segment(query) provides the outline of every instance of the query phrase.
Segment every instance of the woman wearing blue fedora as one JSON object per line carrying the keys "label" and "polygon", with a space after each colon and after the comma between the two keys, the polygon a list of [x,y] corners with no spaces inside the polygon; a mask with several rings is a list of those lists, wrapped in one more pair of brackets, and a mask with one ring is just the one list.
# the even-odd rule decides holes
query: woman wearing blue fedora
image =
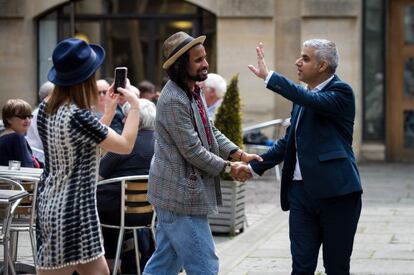
{"label": "woman wearing blue fedora", "polygon": [[[39,182],[36,212],[37,216],[36,232],[37,244],[36,266],[38,274],[72,274],[75,270],[81,274],[108,274],[109,270],[105,260],[102,237],[96,205],[96,195],[98,147],[111,152],[127,154],[131,151],[135,142],[139,121],[139,102],[128,83],[127,89],[117,88],[130,104],[133,115],[128,116],[122,134],[118,134],[98,121],[89,109],[97,103],[97,91],[95,73],[103,62],[105,55],[104,49],[98,45],[89,44],[81,40],[70,38],[59,43],[53,53],[53,67],[49,70],[48,79],[57,86],[50,99],[40,104],[38,116],[38,129],[45,151],[45,168]],[[113,84],[109,90],[108,102],[115,106],[118,95],[114,94]],[[104,115],[107,119],[113,117],[115,109],[108,109]]]}

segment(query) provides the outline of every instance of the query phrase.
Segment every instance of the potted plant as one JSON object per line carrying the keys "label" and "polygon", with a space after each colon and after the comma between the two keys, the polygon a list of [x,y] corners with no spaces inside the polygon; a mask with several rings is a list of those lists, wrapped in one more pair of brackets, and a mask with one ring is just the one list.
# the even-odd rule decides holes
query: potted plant
{"label": "potted plant", "polygon": [[[245,183],[234,181],[228,173],[221,173],[221,189],[223,201],[223,205],[218,207],[219,213],[216,215],[209,215],[209,221],[212,232],[219,233],[228,233],[233,235],[244,230],[245,214]],[[222,103],[217,112],[214,125],[218,129],[228,138],[241,148],[243,144],[242,134],[241,113],[240,98],[238,84],[238,75],[235,75],[228,86]]]}

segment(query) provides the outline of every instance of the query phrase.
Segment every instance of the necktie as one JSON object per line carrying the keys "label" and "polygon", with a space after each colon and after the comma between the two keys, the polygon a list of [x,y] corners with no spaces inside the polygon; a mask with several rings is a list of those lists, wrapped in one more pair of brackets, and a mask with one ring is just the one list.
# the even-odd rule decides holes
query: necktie
{"label": "necktie", "polygon": [[211,140],[210,129],[208,123],[208,119],[203,106],[200,96],[199,92],[196,91],[193,95],[197,104],[200,115],[201,116],[204,127],[205,133],[206,133],[209,145],[211,144]]}

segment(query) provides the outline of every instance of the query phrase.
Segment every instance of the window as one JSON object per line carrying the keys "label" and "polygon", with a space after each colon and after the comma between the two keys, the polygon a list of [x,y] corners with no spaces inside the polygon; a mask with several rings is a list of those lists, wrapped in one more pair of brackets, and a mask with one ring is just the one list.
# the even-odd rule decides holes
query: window
{"label": "window", "polygon": [[385,137],[385,102],[384,98],[385,90],[385,17],[385,0],[364,0],[363,36],[363,111],[363,137],[365,141],[384,141]]}
{"label": "window", "polygon": [[47,75],[49,70],[53,64],[51,58],[53,50],[57,42],[57,12],[53,12],[46,16],[42,20],[38,22],[38,61],[38,89],[45,82],[47,81]]}

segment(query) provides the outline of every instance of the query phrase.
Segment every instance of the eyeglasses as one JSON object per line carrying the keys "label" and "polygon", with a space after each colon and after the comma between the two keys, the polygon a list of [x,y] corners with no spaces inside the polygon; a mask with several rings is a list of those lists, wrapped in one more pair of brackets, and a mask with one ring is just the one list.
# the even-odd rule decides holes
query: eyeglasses
{"label": "eyeglasses", "polygon": [[15,115],[15,117],[19,117],[17,118],[24,120],[28,118],[31,119],[33,118],[33,115]]}
{"label": "eyeglasses", "polygon": [[101,96],[105,96],[106,94],[106,90],[102,90],[104,91],[98,91],[98,95]]}

